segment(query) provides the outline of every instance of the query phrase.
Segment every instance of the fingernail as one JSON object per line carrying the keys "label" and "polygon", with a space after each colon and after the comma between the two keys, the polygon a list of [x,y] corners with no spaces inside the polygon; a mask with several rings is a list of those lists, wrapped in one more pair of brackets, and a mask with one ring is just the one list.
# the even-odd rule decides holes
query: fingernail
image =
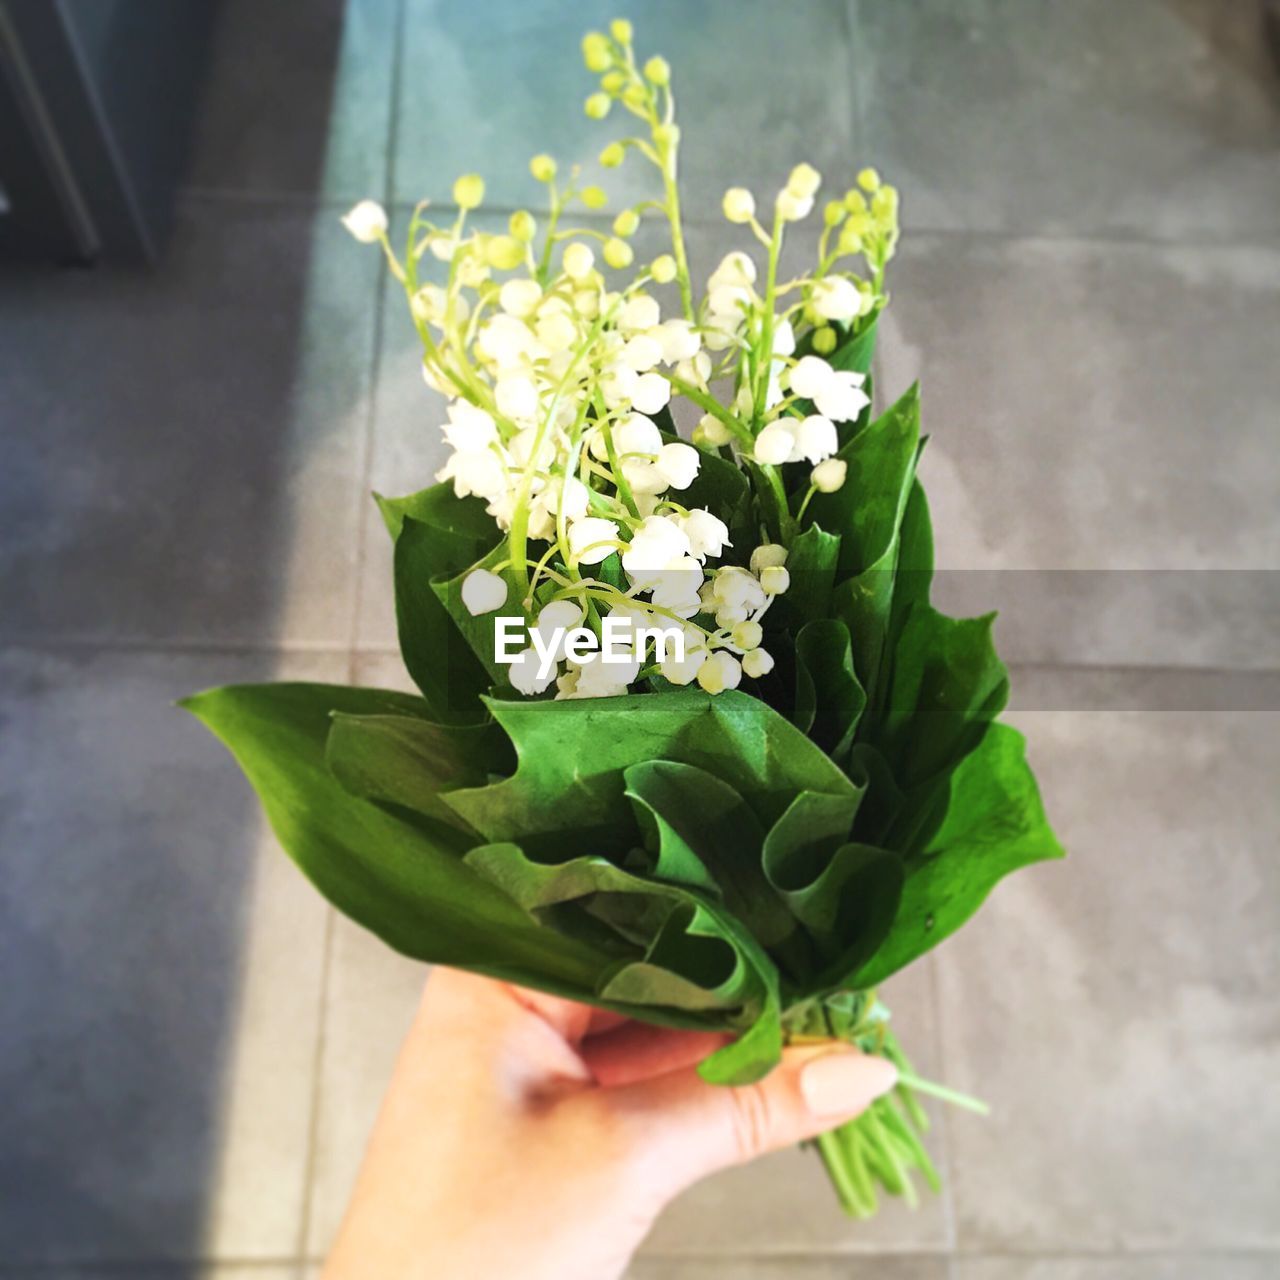
{"label": "fingernail", "polygon": [[801,1092],[809,1111],[816,1116],[850,1115],[862,1109],[894,1087],[898,1074],[895,1065],[883,1058],[850,1050],[826,1053],[803,1066],[800,1077]]}

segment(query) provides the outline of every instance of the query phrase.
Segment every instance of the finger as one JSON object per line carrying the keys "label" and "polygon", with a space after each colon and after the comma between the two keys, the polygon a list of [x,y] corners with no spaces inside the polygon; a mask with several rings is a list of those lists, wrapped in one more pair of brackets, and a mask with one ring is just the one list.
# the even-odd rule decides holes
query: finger
{"label": "finger", "polygon": [[598,1094],[596,1099],[633,1131],[630,1137],[648,1178],[656,1180],[670,1194],[715,1171],[816,1136],[851,1119],[894,1086],[898,1073],[890,1062],[849,1048],[831,1049],[823,1047],[785,1050],[781,1064],[762,1080],[751,1085],[730,1087],[707,1084],[690,1068]]}
{"label": "finger", "polygon": [[504,984],[512,997],[521,1007],[535,1013],[546,1022],[571,1045],[576,1047],[588,1036],[608,1031],[626,1022],[626,1017],[621,1014],[511,984]]}
{"label": "finger", "polygon": [[636,1022],[628,1022],[605,1034],[593,1035],[583,1041],[580,1051],[597,1082],[607,1089],[645,1080],[697,1064],[727,1041],[729,1037],[715,1032],[664,1028]]}

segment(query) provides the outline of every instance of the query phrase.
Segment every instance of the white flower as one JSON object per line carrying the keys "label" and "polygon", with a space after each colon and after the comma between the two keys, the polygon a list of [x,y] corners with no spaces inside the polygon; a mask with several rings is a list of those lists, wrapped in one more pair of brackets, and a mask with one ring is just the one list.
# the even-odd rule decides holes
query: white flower
{"label": "white flower", "polygon": [[545,350],[524,322],[512,315],[500,314],[492,316],[480,329],[476,341],[477,354],[500,369],[507,369],[546,354]]}
{"label": "white flower", "polygon": [[[680,686],[688,685],[696,679],[698,671],[709,655],[705,645],[705,635],[700,629],[686,623],[683,627],[684,637],[684,658],[678,659],[675,645],[669,642],[665,651],[669,656],[658,663],[660,674],[671,683]],[[668,624],[668,630],[674,629],[675,624]]]}
{"label": "white flower", "polygon": [[765,594],[770,596],[783,593],[789,588],[790,582],[789,571],[783,566],[769,566],[762,570],[760,576],[760,587]]}
{"label": "white flower", "polygon": [[616,548],[613,544],[619,540],[619,530],[615,522],[601,517],[588,517],[575,521],[569,529],[568,536],[571,558],[580,565],[592,565],[600,563],[613,553]]}
{"label": "white flower", "polygon": [[463,581],[461,589],[462,602],[472,616],[477,616],[492,612],[501,607],[506,601],[509,587],[504,579],[488,570],[474,569]]}
{"label": "white flower", "polygon": [[707,304],[711,319],[723,331],[734,332],[743,319],[746,311],[750,310],[754,302],[754,294],[750,288],[733,284],[721,284],[710,290],[707,296]]}
{"label": "white flower", "polygon": [[582,607],[573,600],[555,600],[544,606],[539,613],[535,627],[544,650],[551,653],[555,661],[564,660],[564,651],[569,631],[578,626],[584,616]]}
{"label": "white flower", "polygon": [[636,381],[631,397],[634,406],[640,413],[651,414],[659,412],[669,403],[671,395],[671,385],[662,375],[650,372],[641,374]]}
{"label": "white flower", "polygon": [[576,281],[582,281],[591,273],[594,263],[594,255],[589,246],[580,242],[573,242],[565,248],[562,261],[563,268],[566,274]]}
{"label": "white flower", "polygon": [[605,368],[600,378],[600,388],[609,409],[617,409],[630,404],[641,376],[633,369],[619,362],[615,362]]}
{"label": "white flower", "polygon": [[718,608],[740,609],[745,611],[743,616],[762,607],[766,601],[765,592],[756,576],[737,566],[728,566],[717,571],[714,583],[713,596]]}
{"label": "white flower", "polygon": [[693,509],[678,522],[690,542],[690,554],[702,561],[709,556],[720,556],[726,546],[731,546],[728,529],[725,523],[707,509]]}
{"label": "white flower", "polygon": [[851,281],[844,277],[831,277],[819,281],[812,287],[811,302],[814,312],[822,318],[833,321],[848,322],[860,315],[864,306],[864,296]]}
{"label": "white flower", "polygon": [[693,359],[699,352],[701,347],[701,337],[687,320],[675,318],[663,322],[657,329],[655,335],[662,348],[664,364],[676,364],[681,361]]}
{"label": "white flower", "polygon": [[617,329],[626,334],[634,334],[654,328],[660,323],[660,308],[658,302],[648,295],[638,294],[629,299],[620,309],[617,320]]}
{"label": "white flower", "polygon": [[732,438],[732,434],[727,426],[715,415],[707,413],[700,420],[693,432],[693,440],[696,445],[717,448],[728,444]]}
{"label": "white flower", "polygon": [[674,442],[662,445],[658,459],[655,465],[669,487],[679,490],[686,489],[692,484],[698,473],[702,457],[695,448],[682,442]]}
{"label": "white flower", "polygon": [[442,425],[442,431],[447,442],[454,449],[463,452],[488,450],[489,446],[499,442],[497,427],[491,415],[482,409],[460,399],[447,405],[448,422]]}
{"label": "white flower", "polygon": [[640,661],[638,656],[633,656],[624,661],[604,661],[602,651],[598,650],[585,656],[580,663],[575,664],[577,675],[573,696],[584,697],[616,696],[625,693],[628,685],[636,679],[639,673]]}
{"label": "white flower", "polygon": [[829,384],[834,372],[829,362],[819,356],[807,355],[799,360],[791,370],[789,376],[789,388],[799,397],[814,400]]}
{"label": "white flower", "polygon": [[510,440],[508,450],[515,465],[523,469],[533,461],[536,447],[536,468],[544,470],[549,468],[555,457],[555,443],[550,432],[544,433],[539,444],[539,428],[531,426],[523,429],[514,435]]}
{"label": "white flower", "polygon": [[774,668],[774,657],[763,648],[756,648],[744,655],[741,665],[744,673],[751,678],[758,679],[768,674]]}
{"label": "white flower", "polygon": [[536,331],[540,342],[553,354],[566,352],[577,345],[579,338],[578,327],[568,310],[562,306],[547,310],[540,314],[536,324]]}
{"label": "white flower", "polygon": [[656,458],[662,447],[662,440],[660,431],[656,424],[642,413],[630,413],[613,428],[612,432],[615,449],[619,456],[632,455],[645,455]]}
{"label": "white flower", "polygon": [[762,463],[776,465],[789,461],[797,445],[792,420],[779,419],[766,425],[755,439],[753,451],[755,458]]}
{"label": "white flower", "polygon": [[788,189],[782,189],[776,199],[776,209],[783,222],[795,222],[803,219],[812,211],[813,203],[813,196],[800,196]]}
{"label": "white flower", "polygon": [[820,493],[834,493],[844,485],[847,474],[847,462],[841,458],[830,457],[818,464],[814,469],[811,476],[811,483]]}
{"label": "white flower", "polygon": [[528,420],[536,417],[538,406],[538,392],[532,380],[522,375],[510,375],[499,379],[494,388],[495,398],[499,412],[511,419]]}
{"label": "white flower", "polygon": [[726,255],[709,278],[707,287],[709,293],[722,286],[735,286],[748,289],[756,283],[757,271],[753,260],[743,251],[735,250]]}
{"label": "white flower", "polygon": [[799,456],[789,460],[798,461],[802,459],[815,464],[832,455],[838,449],[838,439],[834,424],[826,417],[819,415],[810,415],[799,422],[795,430],[795,451]]}
{"label": "white flower", "polygon": [[526,318],[534,313],[542,299],[542,291],[536,280],[521,278],[506,280],[499,292],[499,305],[503,312],[518,318]]}
{"label": "white flower", "polygon": [[479,451],[455,451],[436,475],[439,481],[453,480],[455,494],[459,497],[478,495],[487,499],[494,499],[506,490],[508,481],[507,470],[501,457],[492,448]]}
{"label": "white flower", "polygon": [[642,521],[632,535],[631,542],[622,555],[622,565],[635,582],[647,581],[674,561],[690,554],[690,542],[688,536],[673,519],[663,516],[650,516]]}
{"label": "white flower", "polygon": [[750,558],[750,569],[753,574],[757,574],[766,567],[784,565],[788,554],[786,548],[780,544],[766,543],[753,548]]}
{"label": "white flower", "polygon": [[669,485],[669,481],[661,468],[654,463],[636,459],[624,459],[621,463],[621,472],[634,496],[655,496],[665,492]]}
{"label": "white flower", "polygon": [[812,197],[816,195],[821,183],[821,175],[813,166],[807,163],[801,163],[793,168],[788,178],[787,190],[799,197]]}
{"label": "white flower", "polygon": [[637,334],[627,342],[620,355],[621,362],[639,373],[644,373],[663,361],[663,350],[661,344],[656,338],[646,334]]}
{"label": "white flower", "polygon": [[519,692],[527,696],[539,694],[549,687],[556,674],[556,667],[554,663],[548,663],[544,674],[542,661],[536,650],[530,647],[521,651],[507,667],[508,677],[512,686]]}
{"label": "white flower", "polygon": [[717,694],[727,689],[736,688],[740,682],[742,674],[742,667],[732,655],[721,649],[710,655],[700,666],[697,673],[697,682],[708,694]]}
{"label": "white flower", "polygon": [[378,202],[366,199],[359,202],[345,215],[341,218],[342,223],[357,240],[363,243],[374,243],[386,234],[388,223],[386,212]]}
{"label": "white flower", "polygon": [[576,521],[585,516],[589,505],[590,490],[582,481],[573,476],[556,475],[550,479],[541,495],[549,512],[557,517],[562,511],[567,521]]}
{"label": "white flower", "polygon": [[699,351],[693,358],[681,360],[676,367],[676,376],[683,381],[706,391],[712,368],[711,356],[705,351]]}
{"label": "white flower", "polygon": [[653,604],[685,618],[690,618],[701,610],[700,592],[704,581],[700,563],[691,556],[682,556],[673,560],[661,570],[644,578],[646,589],[650,590]]}
{"label": "white flower", "polygon": [[799,397],[812,400],[820,414],[835,422],[854,421],[870,401],[863,389],[864,375],[854,372],[836,370],[825,360],[816,356],[804,356],[790,371],[789,384],[792,391]]}
{"label": "white flower", "polygon": [[730,638],[732,645],[741,651],[749,651],[758,648],[763,638],[763,630],[760,624],[754,620],[743,620],[735,625],[732,629]]}

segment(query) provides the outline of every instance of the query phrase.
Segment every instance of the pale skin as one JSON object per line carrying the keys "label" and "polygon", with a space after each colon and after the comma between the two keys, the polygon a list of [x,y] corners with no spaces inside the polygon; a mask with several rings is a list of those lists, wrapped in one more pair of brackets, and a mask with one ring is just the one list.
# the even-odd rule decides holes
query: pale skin
{"label": "pale skin", "polygon": [[696,1073],[696,1064],[723,1041],[710,1033],[657,1029],[594,1008],[443,968],[432,976],[395,1068],[347,1213],[322,1280],[553,1280],[616,1280],[664,1206],[689,1185],[714,1172],[827,1131],[857,1114],[894,1085],[893,1065],[845,1047],[789,1047],[778,1067],[758,1084],[732,1088],[707,1084]]}

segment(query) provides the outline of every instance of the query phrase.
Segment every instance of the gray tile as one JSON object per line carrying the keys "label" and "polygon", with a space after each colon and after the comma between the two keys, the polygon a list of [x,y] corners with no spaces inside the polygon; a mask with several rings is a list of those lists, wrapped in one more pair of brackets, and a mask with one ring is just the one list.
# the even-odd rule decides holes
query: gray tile
{"label": "gray tile", "polygon": [[0,1003],[0,1091],[6,1099],[5,1140],[0,1154],[0,1254],[7,1263],[217,1257],[285,1259],[298,1247],[327,910],[266,833],[247,785],[221,747],[171,702],[180,695],[219,682],[271,677],[342,678],[346,660],[311,656],[274,669],[270,659],[0,649],[0,841],[7,854],[0,896],[0,969],[6,976],[6,999]]}
{"label": "gray tile", "polygon": [[[539,151],[554,154],[563,168],[578,162],[593,181],[602,175],[595,160],[605,143],[627,135],[633,118],[620,110],[603,123],[586,119],[581,104],[599,81],[583,67],[579,43],[585,30],[605,27],[618,7],[600,0],[569,6],[549,0],[533,0],[504,10],[499,21],[485,6],[463,6],[444,0],[409,0],[394,168],[395,198],[448,200],[452,181],[461,173],[480,170],[488,183],[488,199],[500,208],[540,201],[543,190],[528,176],[528,160]],[[670,61],[682,135],[682,184],[685,209],[718,218],[722,192],[730,185],[746,185],[771,198],[794,164],[806,159],[823,171],[856,168],[851,157],[852,114],[846,5],[840,0],[814,0],[784,9],[766,0],[705,0],[694,7],[675,0],[655,0],[633,15],[640,58],[661,52]],[[619,204],[662,194],[653,166],[631,158],[620,170],[605,171],[603,184]]]}
{"label": "gray tile", "polygon": [[891,275],[894,299],[884,322],[880,367],[882,396],[895,396],[920,377],[929,442],[920,467],[932,504],[942,604],[964,612],[1003,611],[996,635],[1007,657],[1025,662],[1266,668],[1280,666],[1280,510],[1273,499],[1280,477],[1274,418],[1280,375],[1271,347],[1280,316],[1280,251],[1099,246],[1045,242],[1002,243],[968,235],[910,238]]}
{"label": "gray tile", "polygon": [[272,639],[346,645],[350,635],[355,579],[355,521],[371,368],[378,261],[342,231],[335,214],[192,201],[184,207],[169,258],[154,274],[91,272],[13,276],[0,296],[0,416],[8,425],[0,470],[0,592],[8,604],[0,619],[0,637],[248,642]]}
{"label": "gray tile", "polygon": [[1280,1249],[1280,1183],[1272,1153],[1280,1136],[1280,1022],[1273,987],[1280,956],[1280,879],[1274,854],[1280,815],[1280,713],[1022,712],[1013,718],[1026,731],[1044,797],[1069,856],[1065,862],[1024,871],[999,887],[978,919],[945,945],[937,959],[947,1081],[989,1099],[994,1111],[987,1120],[957,1113],[950,1124],[959,1248],[966,1252],[1067,1253]]}
{"label": "gray tile", "polygon": [[874,1275],[879,1280],[949,1280],[948,1260],[944,1257],[873,1255],[855,1259],[790,1257],[773,1260],[736,1258],[723,1260],[661,1259],[639,1259],[627,1273],[628,1280],[792,1280],[857,1280],[861,1277]]}
{"label": "gray tile", "polygon": [[[642,1249],[642,1255],[692,1255],[704,1258],[763,1258],[780,1254],[810,1255],[944,1250],[950,1243],[947,1187],[939,1196],[922,1187],[919,1207],[913,1210],[891,1197],[884,1197],[878,1215],[869,1221],[853,1221],[842,1214],[817,1153],[796,1148],[714,1176],[691,1188],[664,1212]],[[892,1011],[900,1041],[921,1076],[940,1079],[929,960],[894,978],[884,988],[883,997]],[[946,1177],[946,1130],[933,1107],[934,1127],[926,1140],[935,1162]]]}
{"label": "gray tile", "polygon": [[1064,5],[1024,5],[1012,0],[925,0],[907,5],[859,2],[855,6],[854,48],[864,148],[903,190],[905,216],[911,225],[1028,232],[1102,233],[1185,238],[1280,235],[1280,101],[1257,4],[1208,0],[1084,0]]}
{"label": "gray tile", "polygon": [[956,1260],[954,1280],[1207,1280],[1271,1280],[1280,1270],[1280,1255],[1211,1255],[1189,1254],[1154,1257],[960,1258]]}
{"label": "gray tile", "polygon": [[194,187],[224,192],[351,201],[367,196],[382,199],[386,187],[398,0],[289,0],[267,4],[251,0],[232,0],[220,5],[188,179]]}

